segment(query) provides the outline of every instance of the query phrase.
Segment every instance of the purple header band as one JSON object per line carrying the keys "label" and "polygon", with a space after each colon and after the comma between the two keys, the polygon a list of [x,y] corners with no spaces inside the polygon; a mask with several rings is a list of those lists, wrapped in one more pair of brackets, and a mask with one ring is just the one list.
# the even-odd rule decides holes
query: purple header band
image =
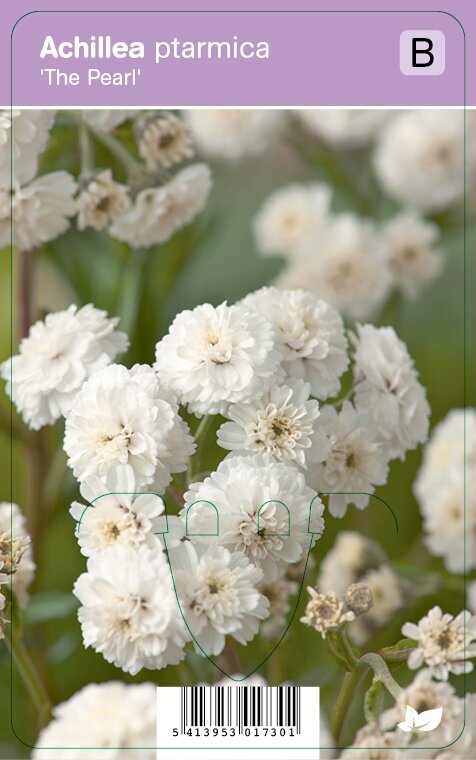
{"label": "purple header band", "polygon": [[[131,0],[101,0],[101,10],[93,12],[92,1],[44,0],[45,10],[37,10],[24,0],[12,0],[0,10],[0,72],[10,71],[10,35],[12,28],[12,101],[14,105],[47,106],[252,106],[401,106],[476,105],[476,58],[475,54],[476,4],[473,0],[446,0],[443,10],[434,10],[435,1],[420,0],[412,12],[399,0],[393,2],[341,0],[338,11],[332,8],[336,0],[301,1],[298,9],[286,10],[292,0],[261,0],[258,11],[248,2],[236,0],[227,12],[223,3],[208,0],[205,12],[197,12],[196,2],[182,0],[179,10],[170,10],[171,0],[141,0],[140,10],[130,10]],[[403,72],[409,64],[400,62],[400,37],[405,30],[434,30],[444,35],[444,63],[441,74],[428,76],[424,66],[410,77]],[[75,36],[89,44],[92,36],[129,44],[138,41],[144,44],[144,58],[40,58],[44,42],[50,34],[55,44],[74,42]],[[172,40],[194,43],[196,52],[198,42],[231,42],[231,50],[235,41],[269,44],[269,58],[215,58],[198,58],[174,57]],[[9,76],[1,76],[0,104],[10,104]],[[156,42],[162,42],[160,61],[156,62]],[[467,76],[465,95],[465,55]]]}

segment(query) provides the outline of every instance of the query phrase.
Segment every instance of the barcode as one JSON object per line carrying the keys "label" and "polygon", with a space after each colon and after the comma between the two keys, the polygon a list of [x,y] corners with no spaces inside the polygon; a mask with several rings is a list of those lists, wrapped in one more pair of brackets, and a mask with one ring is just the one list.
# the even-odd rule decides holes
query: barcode
{"label": "barcode", "polygon": [[239,734],[244,734],[247,728],[255,727],[284,728],[293,728],[296,734],[301,734],[301,687],[284,686],[280,687],[234,686],[230,687],[218,686],[216,687],[181,687],[181,733],[185,734],[189,728],[235,728]]}

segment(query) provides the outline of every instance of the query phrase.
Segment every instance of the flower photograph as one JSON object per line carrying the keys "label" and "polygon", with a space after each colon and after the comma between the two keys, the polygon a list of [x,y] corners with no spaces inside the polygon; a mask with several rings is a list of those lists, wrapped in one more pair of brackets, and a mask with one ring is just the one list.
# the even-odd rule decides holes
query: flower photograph
{"label": "flower photograph", "polygon": [[476,230],[476,135],[473,113],[458,109],[319,109],[46,110],[0,109],[0,636],[0,757],[54,760],[153,760],[156,756],[156,689],[174,686],[320,687],[320,757],[350,760],[471,760],[476,746],[476,424],[475,374],[468,327],[476,314],[468,286],[476,271],[471,241]]}

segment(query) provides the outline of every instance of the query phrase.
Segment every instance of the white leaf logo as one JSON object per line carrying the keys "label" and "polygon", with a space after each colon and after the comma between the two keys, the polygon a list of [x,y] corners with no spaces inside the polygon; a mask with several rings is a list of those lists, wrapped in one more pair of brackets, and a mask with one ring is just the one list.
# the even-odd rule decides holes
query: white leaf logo
{"label": "white leaf logo", "polygon": [[418,731],[431,731],[438,727],[441,721],[443,709],[441,707],[431,710],[424,711],[418,715],[417,711],[412,707],[407,704],[405,717],[405,721],[398,724],[398,727],[405,732]]}

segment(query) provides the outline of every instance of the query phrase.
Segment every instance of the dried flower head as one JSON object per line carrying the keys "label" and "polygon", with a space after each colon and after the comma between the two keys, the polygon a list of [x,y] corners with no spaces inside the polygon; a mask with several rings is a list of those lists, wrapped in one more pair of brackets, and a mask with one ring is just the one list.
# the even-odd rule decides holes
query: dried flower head
{"label": "dried flower head", "polygon": [[82,230],[89,226],[99,230],[107,226],[115,217],[129,209],[131,204],[127,186],[118,183],[113,180],[111,169],[107,169],[87,175],[81,178],[79,185],[80,190],[77,200],[79,210],[77,222],[78,229]]}
{"label": "dried flower head", "polygon": [[29,536],[17,536],[11,537],[9,532],[0,532],[0,560],[3,564],[2,571],[7,574],[10,575],[16,572],[25,553],[30,546],[31,540]]}
{"label": "dried flower head", "polygon": [[321,634],[324,640],[328,631],[333,630],[337,628],[344,623],[352,621],[356,615],[351,611],[344,612],[344,604],[337,599],[336,595],[332,592],[325,594],[321,594],[314,588],[308,587],[308,591],[311,597],[308,603],[304,615],[300,621],[312,627]]}
{"label": "dried flower head", "polygon": [[139,117],[136,123],[136,132],[138,149],[141,156],[149,168],[153,168],[160,163],[164,168],[168,168],[180,162],[193,156],[194,150],[190,129],[186,123],[169,112],[152,112]]}
{"label": "dried flower head", "polygon": [[346,606],[358,616],[367,613],[373,605],[373,595],[371,589],[363,583],[352,583],[347,590],[344,599]]}

